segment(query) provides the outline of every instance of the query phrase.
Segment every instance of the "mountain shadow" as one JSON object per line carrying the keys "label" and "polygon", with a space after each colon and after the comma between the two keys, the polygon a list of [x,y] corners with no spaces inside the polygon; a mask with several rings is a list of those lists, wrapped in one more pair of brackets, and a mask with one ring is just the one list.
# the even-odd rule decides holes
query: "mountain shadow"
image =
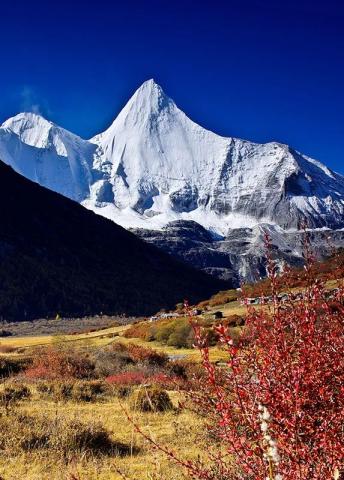
{"label": "mountain shadow", "polygon": [[75,202],[31,182],[0,162],[0,315],[1,319],[18,321],[59,315],[68,316],[82,316],[101,313],[111,314],[144,315],[152,314],[162,308],[169,308],[186,298],[193,302],[206,298],[218,290],[228,287],[228,283],[217,280],[178,261],[143,241],[113,222],[93,213]]}

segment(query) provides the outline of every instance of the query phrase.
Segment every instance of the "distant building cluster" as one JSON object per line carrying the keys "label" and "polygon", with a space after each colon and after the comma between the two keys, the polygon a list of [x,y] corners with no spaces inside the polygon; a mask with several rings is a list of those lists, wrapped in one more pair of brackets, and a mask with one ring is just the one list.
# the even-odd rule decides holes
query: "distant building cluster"
{"label": "distant building cluster", "polygon": [[[270,303],[274,300],[272,296],[259,296],[257,297],[252,297],[244,298],[240,300],[241,305],[262,305]],[[288,294],[286,293],[277,295],[278,300],[283,303],[289,301],[300,301],[304,299],[304,292],[298,292],[296,293],[292,293]],[[328,299],[334,299],[339,291],[338,287],[334,289],[328,290],[325,293],[325,297]]]}

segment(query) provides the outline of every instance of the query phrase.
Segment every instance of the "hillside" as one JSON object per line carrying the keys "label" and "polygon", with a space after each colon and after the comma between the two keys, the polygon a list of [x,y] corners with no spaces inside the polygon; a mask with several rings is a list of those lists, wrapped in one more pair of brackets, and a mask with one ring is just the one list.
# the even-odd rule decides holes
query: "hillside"
{"label": "hillside", "polygon": [[205,298],[221,288],[223,284],[188,267],[140,240],[135,236],[112,222],[94,214],[76,203],[29,181],[1,162],[0,167],[0,201],[2,208],[0,214],[0,317],[6,320],[16,320],[31,319],[59,314],[67,316],[80,316],[102,312],[114,314],[141,315],[151,314],[163,307],[171,307],[185,297],[195,300]]}

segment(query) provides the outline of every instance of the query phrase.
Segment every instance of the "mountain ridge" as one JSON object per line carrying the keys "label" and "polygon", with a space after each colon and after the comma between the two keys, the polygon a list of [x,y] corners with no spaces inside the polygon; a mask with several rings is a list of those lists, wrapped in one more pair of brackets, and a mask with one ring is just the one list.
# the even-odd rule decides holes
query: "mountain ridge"
{"label": "mountain ridge", "polygon": [[[0,128],[0,153],[5,161],[26,177],[79,202],[88,208],[128,228],[143,228],[160,229],[173,220],[194,220],[209,230],[225,234],[230,227],[251,227],[260,223],[271,223],[287,228],[297,228],[301,221],[306,220],[310,227],[338,228],[344,226],[344,177],[332,171],[320,162],[298,152],[287,145],[276,142],[259,144],[231,137],[223,137],[203,128],[186,116],[152,79],[146,82],[136,91],[109,127],[89,140],[85,140],[35,114],[21,114],[5,122]],[[28,151],[29,147],[40,150]]]}
{"label": "mountain ridge", "polygon": [[[286,232],[298,231],[300,224],[306,224],[311,229],[334,230],[344,228],[344,177],[319,162],[282,143],[274,142],[260,144],[232,137],[224,137],[205,129],[190,119],[152,79],[141,85],[105,131],[85,140],[50,122],[32,114],[21,114],[5,122],[0,128],[0,158],[24,176],[80,203],[85,207],[148,239],[147,231],[152,231],[151,240],[160,237],[154,232],[167,232],[166,227],[174,222],[195,222],[202,227],[216,240],[231,238],[231,232],[255,228],[260,225],[268,225],[277,231],[280,227]],[[278,232],[278,237],[283,248],[283,235]],[[161,247],[161,239],[156,243]],[[226,248],[231,248],[227,241]]]}

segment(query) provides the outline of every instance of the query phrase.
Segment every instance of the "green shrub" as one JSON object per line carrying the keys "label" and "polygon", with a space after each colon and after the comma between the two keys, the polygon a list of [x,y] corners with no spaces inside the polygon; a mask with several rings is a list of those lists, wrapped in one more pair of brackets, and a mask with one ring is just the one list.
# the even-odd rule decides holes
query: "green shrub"
{"label": "green shrub", "polygon": [[79,401],[86,402],[91,402],[96,400],[110,393],[110,389],[108,385],[104,382],[100,381],[89,381],[87,382],[76,382],[73,386],[72,397],[74,401],[81,402]]}
{"label": "green shrub", "polygon": [[52,392],[54,400],[59,401],[66,401],[72,399],[73,395],[73,382],[57,382],[53,384],[53,388]]}
{"label": "green shrub", "polygon": [[192,348],[195,340],[194,333],[193,329],[189,323],[184,322],[178,325],[175,325],[174,330],[169,337],[167,341],[167,345],[172,346],[179,348]]}
{"label": "green shrub", "polygon": [[[193,348],[195,340],[194,335],[194,331],[190,323],[189,318],[183,317],[178,317],[176,318],[158,320],[152,324],[147,322],[132,326],[126,331],[125,336],[128,338],[141,338],[147,341],[156,341],[179,348]],[[198,324],[204,327],[204,333],[207,339],[208,345],[212,346],[216,344],[218,340],[218,336],[213,329],[214,319],[209,319],[197,318]]]}
{"label": "green shrub", "polygon": [[30,359],[14,358],[1,357],[0,360],[0,378],[6,378],[18,373],[27,368],[30,363]]}
{"label": "green shrub", "polygon": [[29,388],[25,385],[15,384],[11,385],[5,386],[3,390],[0,393],[0,401],[1,405],[7,409],[16,403],[21,400],[27,399],[31,396],[31,392]]}
{"label": "green shrub", "polygon": [[173,409],[173,406],[170,397],[166,391],[158,387],[152,387],[148,388],[140,389],[137,393],[134,400],[134,406],[138,409],[143,412],[161,412]]}
{"label": "green shrub", "polygon": [[161,326],[157,326],[156,330],[155,339],[156,340],[163,343],[167,343],[170,336],[171,335],[173,334],[174,330],[174,322],[170,322],[172,323],[162,324]]}

